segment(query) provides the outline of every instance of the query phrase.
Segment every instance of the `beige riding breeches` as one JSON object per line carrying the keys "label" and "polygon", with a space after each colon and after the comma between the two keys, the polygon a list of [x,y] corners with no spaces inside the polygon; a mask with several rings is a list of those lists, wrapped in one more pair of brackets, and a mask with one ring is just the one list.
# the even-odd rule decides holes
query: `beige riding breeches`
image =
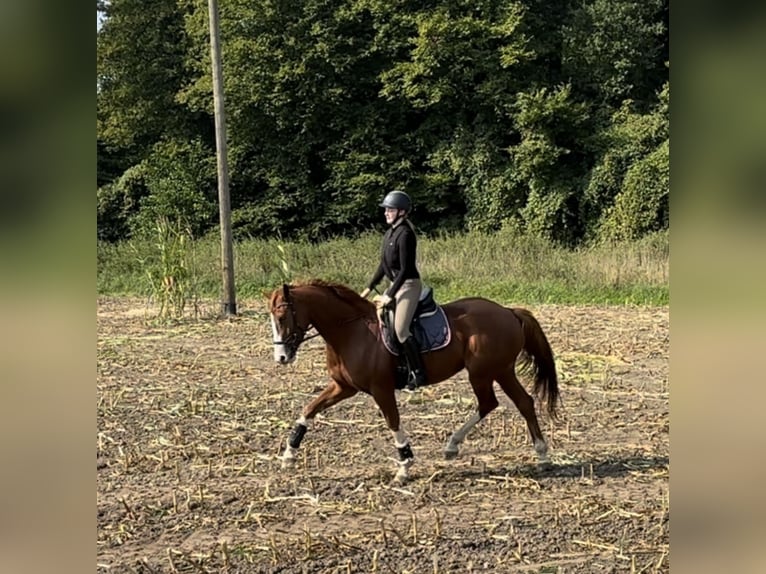
{"label": "beige riding breeches", "polygon": [[397,338],[402,343],[411,335],[410,328],[411,322],[417,307],[422,288],[422,283],[420,279],[407,279],[403,283],[399,290],[395,295],[396,303],[394,322],[394,326]]}

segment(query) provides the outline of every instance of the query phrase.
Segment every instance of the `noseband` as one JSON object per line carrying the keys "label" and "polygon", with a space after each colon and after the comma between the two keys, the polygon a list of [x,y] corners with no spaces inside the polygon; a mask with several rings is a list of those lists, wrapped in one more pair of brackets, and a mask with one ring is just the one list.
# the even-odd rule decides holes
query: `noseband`
{"label": "noseband", "polygon": [[283,302],[276,306],[277,309],[282,308],[288,308],[291,314],[294,330],[283,340],[274,340],[273,345],[283,345],[287,347],[291,354],[295,354],[302,343],[319,335],[319,333],[306,337],[306,333],[311,329],[311,324],[304,330],[298,323],[294,306],[290,297],[289,286],[283,285]]}
{"label": "noseband", "polygon": [[272,342],[276,345],[284,345],[293,353],[297,352],[298,347],[307,339],[305,336],[307,330],[302,329],[298,324],[294,307],[292,302],[284,302],[276,306],[277,309],[282,308],[289,308],[292,318],[292,323],[294,327],[293,331],[281,341],[276,339]]}

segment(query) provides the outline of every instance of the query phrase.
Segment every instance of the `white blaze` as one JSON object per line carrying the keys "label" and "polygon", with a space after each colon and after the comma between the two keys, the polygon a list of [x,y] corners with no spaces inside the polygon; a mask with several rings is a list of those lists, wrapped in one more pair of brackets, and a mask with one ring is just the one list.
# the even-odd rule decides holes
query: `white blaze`
{"label": "white blaze", "polygon": [[281,343],[277,343],[277,341],[281,341],[281,336],[277,327],[273,314],[270,314],[270,318],[272,327],[274,346],[274,358],[276,362],[281,363],[283,362],[282,358],[286,359],[288,355],[285,345]]}

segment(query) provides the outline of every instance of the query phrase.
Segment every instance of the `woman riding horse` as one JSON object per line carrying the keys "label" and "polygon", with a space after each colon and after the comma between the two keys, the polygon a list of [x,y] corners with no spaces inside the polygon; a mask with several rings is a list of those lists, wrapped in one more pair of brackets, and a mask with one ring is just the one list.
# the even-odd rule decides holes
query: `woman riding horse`
{"label": "woman riding horse", "polygon": [[379,300],[379,304],[385,308],[394,302],[394,329],[396,337],[403,349],[410,373],[405,389],[411,392],[426,383],[421,354],[410,328],[418,303],[422,288],[420,276],[416,263],[417,239],[414,228],[408,217],[412,206],[410,198],[404,191],[394,190],[387,194],[380,205],[384,210],[385,219],[390,226],[383,238],[380,263],[367,288],[359,295],[365,299],[379,283],[384,275],[392,282]]}
{"label": "woman riding horse", "polygon": [[[414,458],[408,437],[401,428],[395,393],[396,358],[382,344],[374,305],[346,286],[317,280],[301,285],[284,285],[271,294],[270,304],[275,360],[282,365],[293,362],[308,330],[313,326],[325,340],[327,365],[331,380],[322,392],[304,407],[302,416],[297,420],[282,457],[284,467],[293,464],[310,420],[329,407],[360,392],[370,394],[380,409],[393,436],[400,457],[397,480],[404,481]],[[548,414],[555,418],[559,392],[554,357],[548,341],[537,320],[527,309],[505,307],[484,298],[465,298],[443,305],[452,333],[449,345],[429,353],[423,359],[432,384],[448,379],[465,367],[478,404],[477,410],[464,425],[452,434],[443,452],[448,459],[456,456],[460,444],[471,429],[499,405],[493,386],[494,381],[515,404],[526,421],[536,451],[542,463],[547,461],[547,445],[539,426],[533,400],[520,383],[515,373],[517,357],[521,356],[521,366],[529,369],[534,379],[534,395],[547,401]]]}

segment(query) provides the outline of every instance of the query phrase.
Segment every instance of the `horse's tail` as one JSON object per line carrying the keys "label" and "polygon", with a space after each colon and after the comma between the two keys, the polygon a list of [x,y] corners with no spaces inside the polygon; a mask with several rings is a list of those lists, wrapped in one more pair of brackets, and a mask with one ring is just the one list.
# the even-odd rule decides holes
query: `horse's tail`
{"label": "horse's tail", "polygon": [[547,409],[551,418],[555,420],[557,416],[557,405],[560,399],[557,374],[552,350],[546,336],[539,323],[529,310],[518,308],[512,308],[511,310],[521,322],[524,336],[524,344],[521,359],[521,369],[530,373],[534,376],[534,393],[539,399],[547,401]]}

